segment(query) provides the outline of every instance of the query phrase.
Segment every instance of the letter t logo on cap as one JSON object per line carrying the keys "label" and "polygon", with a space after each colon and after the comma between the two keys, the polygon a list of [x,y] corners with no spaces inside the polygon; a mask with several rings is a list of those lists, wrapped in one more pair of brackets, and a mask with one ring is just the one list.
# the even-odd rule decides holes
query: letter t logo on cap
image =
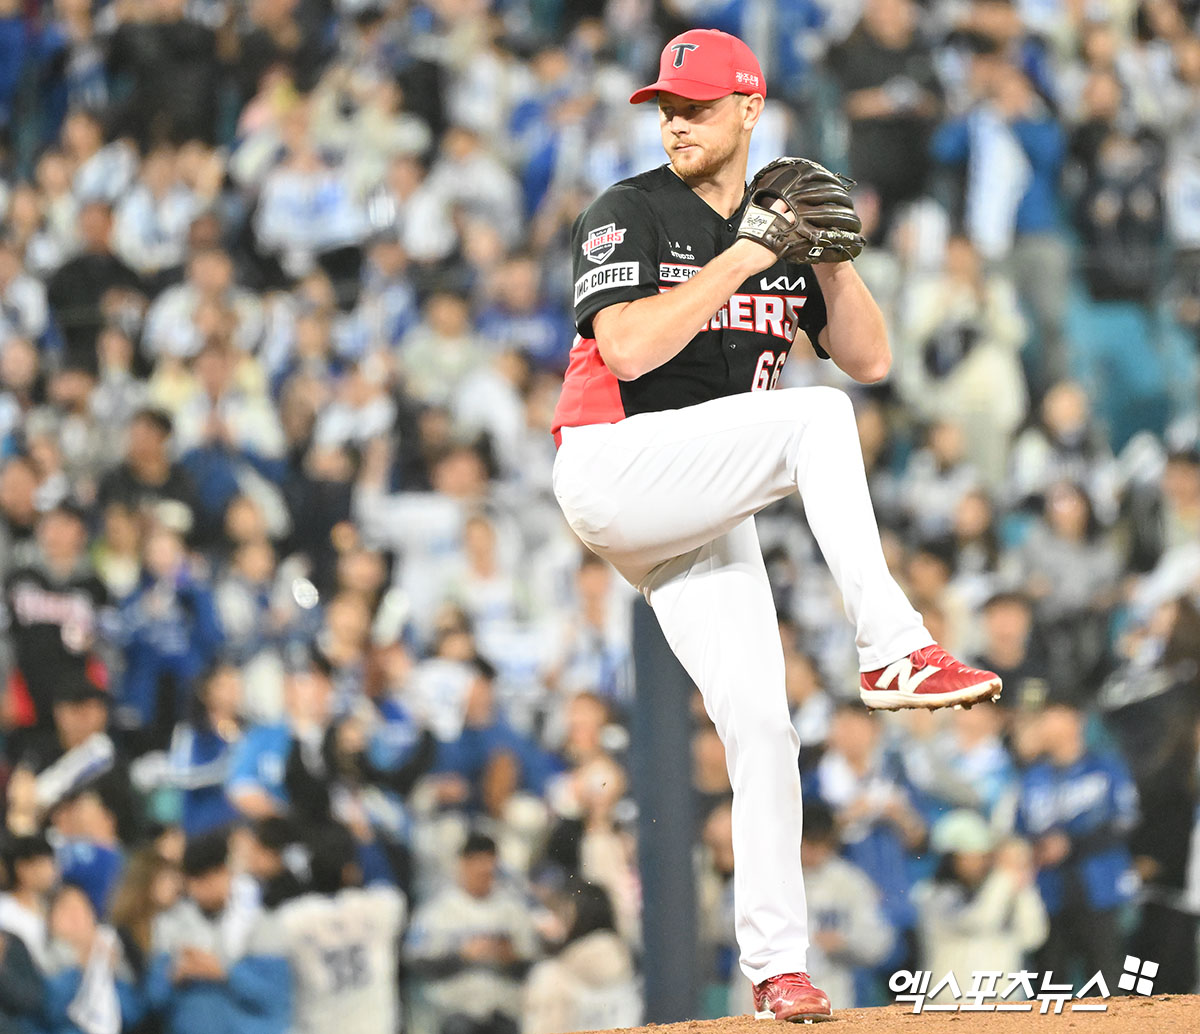
{"label": "letter t logo on cap", "polygon": [[674,44],[671,48],[674,53],[673,67],[678,68],[682,67],[687,52],[698,49],[698,44],[691,43]]}

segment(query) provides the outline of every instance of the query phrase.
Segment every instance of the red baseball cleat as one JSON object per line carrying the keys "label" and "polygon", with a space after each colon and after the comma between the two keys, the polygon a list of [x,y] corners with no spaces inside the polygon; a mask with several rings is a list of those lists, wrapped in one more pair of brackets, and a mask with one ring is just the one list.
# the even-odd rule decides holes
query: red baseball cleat
{"label": "red baseball cleat", "polygon": [[860,696],[867,708],[890,710],[909,708],[934,709],[947,706],[968,707],[981,701],[998,699],[1002,689],[1001,679],[993,672],[968,667],[957,660],[936,644],[931,644],[879,670],[861,673]]}
{"label": "red baseball cleat", "polygon": [[813,986],[806,973],[787,973],[772,977],[754,986],[755,1019],[774,1019],[793,1022],[820,1021],[832,1019],[831,1003],[825,992]]}

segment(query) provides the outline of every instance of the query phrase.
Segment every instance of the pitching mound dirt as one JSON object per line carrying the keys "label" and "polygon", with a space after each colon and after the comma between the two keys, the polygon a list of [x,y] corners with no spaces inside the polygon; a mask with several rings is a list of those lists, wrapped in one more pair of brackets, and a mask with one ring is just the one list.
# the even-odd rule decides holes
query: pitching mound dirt
{"label": "pitching mound dirt", "polygon": [[[833,1022],[803,1026],[798,1029],[831,1034],[841,1030],[865,1031],[869,1034],[1013,1034],[1036,1034],[1040,1030],[1072,1030],[1083,1034],[1094,1031],[1110,1034],[1200,1034],[1200,996],[1159,995],[1148,997],[1126,997],[1109,999],[1107,1013],[1087,1013],[1064,1011],[1059,1015],[1038,1013],[1041,1004],[1035,1004],[1033,1013],[924,1013],[914,1016],[910,1006],[835,1011]],[[794,1030],[772,1021],[756,1021],[747,1016],[706,1021],[695,1021],[640,1028],[631,1034],[766,1034],[773,1030]]]}

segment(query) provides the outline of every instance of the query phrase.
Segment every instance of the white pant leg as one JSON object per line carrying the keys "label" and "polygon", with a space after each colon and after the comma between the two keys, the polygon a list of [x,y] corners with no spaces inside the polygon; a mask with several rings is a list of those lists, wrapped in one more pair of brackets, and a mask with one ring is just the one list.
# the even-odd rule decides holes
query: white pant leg
{"label": "white pant leg", "polygon": [[790,721],[784,686],[784,662],[771,591],[753,520],[748,518],[720,537],[656,568],[644,589],[671,648],[702,692],[707,710],[723,742],[733,791],[734,907],[742,971],[754,984],[777,974],[805,970],[808,941],[807,917],[800,856],[802,809],[798,759],[799,740]]}
{"label": "white pant leg", "polygon": [[565,429],[554,472],[555,493],[575,533],[639,589],[656,566],[724,534],[772,502],[799,490],[811,529],[842,594],[847,617],[855,625],[861,671],[875,670],[933,641],[919,616],[888,572],[869,495],[852,406],[846,394],[833,388],[814,387],[739,394],[679,410],[637,415],[615,424]]}

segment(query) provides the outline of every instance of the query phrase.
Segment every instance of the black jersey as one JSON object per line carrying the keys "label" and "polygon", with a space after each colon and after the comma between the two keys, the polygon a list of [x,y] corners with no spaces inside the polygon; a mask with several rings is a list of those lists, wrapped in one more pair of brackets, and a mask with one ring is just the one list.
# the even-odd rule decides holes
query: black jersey
{"label": "black jersey", "polygon": [[804,331],[819,356],[829,358],[816,341],[826,322],[825,302],[810,266],[780,261],[746,281],[678,354],[660,366],[631,381],[618,381],[602,362],[593,337],[592,318],[604,307],[653,295],[686,281],[734,243],[743,208],[725,220],[693,191],[666,165],[615,184],[596,199],[577,219],[573,233],[575,319],[580,338],[574,346],[553,428],[615,421],[640,413],[680,408],[736,393],[769,389],[775,386],[798,329]]}

